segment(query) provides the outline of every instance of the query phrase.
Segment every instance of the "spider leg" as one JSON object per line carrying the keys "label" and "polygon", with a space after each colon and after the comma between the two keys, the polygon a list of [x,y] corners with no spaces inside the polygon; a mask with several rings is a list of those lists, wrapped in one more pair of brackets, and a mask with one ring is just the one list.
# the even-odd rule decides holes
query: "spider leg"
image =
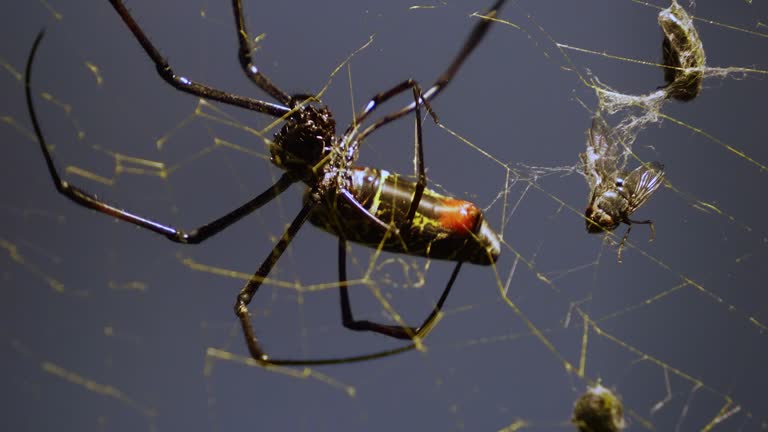
{"label": "spider leg", "polygon": [[[346,328],[356,331],[370,331],[398,339],[407,339],[415,342],[410,346],[415,347],[432,329],[441,315],[441,309],[450,292],[463,262],[457,262],[447,284],[434,308],[420,326],[416,327],[383,324],[365,320],[355,320],[352,312],[347,285],[346,264],[346,240],[340,236],[339,241],[338,259],[340,288],[340,300],[342,315],[342,323]],[[410,227],[417,210],[426,185],[426,178],[423,157],[423,145],[421,116],[420,105],[424,104],[435,122],[439,122],[435,114],[426,100],[422,98],[421,90],[416,81],[409,79],[386,91],[378,94],[367,104],[366,108],[357,118],[348,131],[356,124],[362,121],[382,102],[410,88],[413,92],[415,111],[415,152],[414,167],[415,173],[418,178],[413,197],[403,227]],[[371,130],[370,126],[358,136],[356,141],[360,143]],[[402,231],[407,235],[408,229]]]}
{"label": "spider leg", "polygon": [[405,327],[397,325],[388,325],[365,320],[355,320],[351,308],[347,284],[346,265],[346,240],[340,237],[338,255],[340,290],[340,300],[342,316],[342,324],[347,328],[354,331],[370,331],[394,338],[411,340],[415,343],[427,336],[441,316],[441,309],[450,292],[462,265],[462,261],[457,263],[438,301],[431,312],[419,327]]}
{"label": "spider leg", "polygon": [[310,192],[310,197],[296,216],[257,271],[243,287],[237,297],[234,308],[235,313],[241,322],[247,346],[252,357],[262,363],[271,363],[269,357],[262,349],[255,334],[251,321],[248,306],[252,299],[264,280],[310,215],[311,211],[319,202],[317,190]]}
{"label": "spider leg", "polygon": [[217,101],[227,104],[241,107],[249,110],[271,115],[275,117],[282,117],[291,111],[288,107],[237,95],[219,90],[193,81],[183,76],[176,74],[166,60],[152,43],[131,15],[121,0],[110,0],[111,4],[147,54],[154,63],[158,73],[163,80],[178,90],[203,98]]}
{"label": "spider leg", "polygon": [[253,63],[251,54],[253,49],[252,42],[245,26],[242,4],[241,0],[232,0],[235,22],[237,29],[239,48],[238,57],[242,68],[247,77],[263,90],[284,105],[291,106],[293,98],[288,94],[278,88],[264,75],[263,75]]}
{"label": "spider leg", "polygon": [[[419,86],[413,86],[413,93],[416,106],[415,111],[415,145],[414,170],[418,180],[417,181],[410,207],[403,225],[406,229],[411,226],[427,183],[424,164],[421,115],[420,108],[421,92]],[[438,121],[436,116],[428,105],[426,105],[428,110],[437,124]],[[406,234],[409,233],[409,230],[405,230]]]}
{"label": "spider leg", "polygon": [[286,173],[271,187],[243,205],[221,217],[192,231],[186,232],[154,221],[113,206],[106,203],[95,196],[61,179],[41,130],[34,107],[30,84],[33,61],[37,49],[45,32],[40,32],[35,41],[26,67],[25,86],[27,103],[34,130],[42,151],[52,180],[58,192],[78,204],[91,209],[120,219],[165,236],[175,242],[197,244],[216,234],[267,203],[284,191],[299,179]]}
{"label": "spider leg", "polygon": [[[433,99],[449,84],[468,57],[483,39],[489,30],[500,9],[506,0],[497,0],[495,4],[484,14],[484,18],[475,26],[459,52],[448,67],[438,78],[428,90],[423,93],[422,100],[424,103]],[[377,129],[402,117],[415,110],[418,102],[414,102],[399,110],[384,117],[379,119],[367,128],[360,135],[360,140]]]}
{"label": "spider leg", "polygon": [[[395,96],[410,89],[418,89],[419,97],[421,96],[422,92],[417,82],[412,79],[407,79],[397,84],[391,88],[376,94],[369,101],[364,108],[355,118],[353,122],[347,129],[344,135],[347,136],[359,125],[374,111],[383,103]],[[430,114],[435,122],[439,124],[439,120],[426,100],[419,101],[426,106]],[[368,131],[369,127],[360,134],[356,139],[359,143],[373,131]],[[414,102],[414,110],[416,104]]]}
{"label": "spider leg", "polygon": [[364,355],[333,358],[307,359],[291,359],[271,358],[261,347],[252,324],[248,307],[253,297],[269,273],[308,218],[313,208],[320,202],[321,198],[317,193],[313,193],[281,237],[278,242],[256,272],[241,290],[237,297],[234,308],[235,313],[240,321],[250,355],[262,366],[300,366],[341,364],[367,361],[394,355],[414,349],[418,340],[425,337],[432,329],[441,315],[441,309],[448,296],[461,267],[461,261],[457,264],[440,298],[430,314],[418,328],[385,325],[368,321],[355,321],[352,314],[346,282],[346,241],[340,238],[339,243],[339,274],[343,325],[348,328],[359,331],[372,331],[395,338],[412,340],[415,342],[405,346]]}
{"label": "spider leg", "polygon": [[[377,217],[373,214],[360,203],[352,194],[352,193],[345,189],[342,189],[340,192],[343,199],[345,199],[349,204],[353,206],[362,214],[366,217],[373,223],[379,226],[385,230],[391,229],[390,225],[389,225]],[[342,223],[341,221],[337,220],[336,223]]]}
{"label": "spider leg", "polygon": [[253,297],[265,279],[302,226],[308,218],[312,210],[322,199],[317,191],[312,191],[310,199],[306,202],[257,271],[243,287],[237,297],[234,307],[235,313],[240,321],[250,355],[260,364],[264,366],[274,365],[281,366],[299,366],[318,365],[341,364],[366,361],[398,354],[413,349],[413,345],[357,356],[314,359],[290,359],[270,358],[261,347],[252,324],[248,307]]}
{"label": "spider leg", "polygon": [[[411,89],[413,93],[415,108],[415,148],[414,171],[418,180],[407,216],[400,228],[406,228],[411,225],[427,183],[423,159],[422,132],[421,114],[420,107],[423,104],[436,124],[440,122],[427,100],[423,99],[421,89],[416,81],[412,79],[408,79],[385,91],[377,94],[370,100],[363,111],[356,116],[355,120],[348,128],[344,135],[348,136],[353,132],[357,125],[361,124],[379,105],[398,94]],[[358,145],[374,130],[371,125],[355,138],[353,145]],[[405,230],[406,235],[409,230]]]}
{"label": "spider leg", "polygon": [[479,44],[485,36],[501,8],[506,0],[497,0],[488,11],[483,14],[486,18],[482,18],[478,24],[473,28],[472,32],[457,55],[446,70],[440,75],[431,88],[427,90],[424,95],[425,99],[430,100],[435,97],[449,84],[465,61],[472,52]]}

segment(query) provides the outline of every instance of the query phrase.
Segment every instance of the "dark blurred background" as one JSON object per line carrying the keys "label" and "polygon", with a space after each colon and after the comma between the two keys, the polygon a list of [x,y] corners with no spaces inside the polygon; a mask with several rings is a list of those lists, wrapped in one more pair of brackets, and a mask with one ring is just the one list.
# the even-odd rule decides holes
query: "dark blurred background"
{"label": "dark blurred background", "polygon": [[[486,39],[432,106],[445,128],[424,121],[426,167],[431,187],[478,204],[506,242],[496,268],[465,265],[447,302],[445,316],[425,342],[426,350],[365,363],[305,369],[265,370],[237,360],[247,353],[231,307],[244,278],[255,271],[300,206],[302,187],[296,186],[254,215],[200,246],[183,246],[78,206],[56,194],[34,139],[23,93],[23,69],[36,32],[47,28],[32,77],[39,117],[57,163],[68,180],[138,213],[188,229],[209,221],[264,190],[281,172],[266,161],[266,144],[254,131],[274,132],[267,116],[221,105],[204,105],[166,85],[107,2],[18,2],[2,6],[0,17],[0,132],[2,136],[0,215],[0,342],[3,364],[0,380],[3,430],[369,430],[570,430],[571,405],[587,385],[600,380],[623,398],[631,430],[765,430],[768,420],[765,280],[768,276],[765,191],[768,157],[765,127],[767,9],[763,3],[704,1],[682,3],[694,16],[711,67],[755,68],[705,79],[702,94],[689,104],[672,101],[662,107],[665,118],[640,132],[632,150],[640,160],[664,162],[668,181],[633,217],[655,221],[655,242],[645,226],[634,227],[620,265],[615,248],[626,228],[621,226],[609,240],[585,233],[583,211],[589,190],[575,168],[598,100],[579,75],[624,93],[645,94],[664,84],[660,63],[662,34],[655,19],[663,2],[584,0],[576,2],[521,1],[508,4]],[[445,68],[479,18],[470,16],[491,3],[459,0],[446,2],[244,2],[251,35],[266,34],[254,56],[261,70],[289,93],[316,93],[332,79],[321,100],[332,108],[341,131],[371,95],[411,76],[427,87]],[[299,358],[353,355],[398,347],[402,343],[372,334],[355,334],[341,327],[336,284],[336,239],[308,225],[302,230],[250,307],[263,344],[274,356]],[[266,99],[239,70],[231,9],[227,2],[131,0],[127,7],[179,74],[236,93]],[[368,280],[351,288],[356,315],[364,319],[390,320],[378,294],[409,324],[423,320],[446,282],[453,264],[385,254],[354,246],[349,253],[350,278]],[[375,133],[362,147],[360,163],[407,174],[413,171],[413,121],[410,117]],[[373,36],[373,42],[330,79],[335,68]],[[410,102],[407,94],[382,107],[382,114]],[[230,354],[230,361],[206,355],[213,348]]]}

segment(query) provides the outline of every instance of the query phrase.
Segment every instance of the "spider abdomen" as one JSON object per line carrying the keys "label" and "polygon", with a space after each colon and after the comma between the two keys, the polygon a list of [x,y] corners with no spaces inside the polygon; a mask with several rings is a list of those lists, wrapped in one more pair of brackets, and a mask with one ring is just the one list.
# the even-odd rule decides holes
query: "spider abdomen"
{"label": "spider abdomen", "polygon": [[500,240],[484,219],[482,211],[470,202],[445,196],[428,189],[424,190],[412,222],[409,226],[404,226],[416,188],[416,183],[397,174],[372,168],[355,167],[350,170],[351,179],[348,190],[365,209],[389,227],[376,223],[361,210],[337,196],[320,203],[313,211],[310,217],[311,223],[333,234],[357,243],[391,252],[454,261],[465,261],[482,265],[490,265],[496,261],[500,253]]}

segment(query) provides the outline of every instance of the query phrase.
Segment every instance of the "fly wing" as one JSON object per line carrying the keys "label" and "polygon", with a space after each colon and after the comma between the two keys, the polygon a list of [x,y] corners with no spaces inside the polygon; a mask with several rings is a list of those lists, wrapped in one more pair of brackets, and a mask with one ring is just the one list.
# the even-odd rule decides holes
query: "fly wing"
{"label": "fly wing", "polygon": [[588,132],[587,148],[585,152],[580,155],[585,175],[590,186],[593,189],[598,185],[605,182],[611,182],[617,171],[618,150],[616,146],[609,137],[609,128],[602,116],[596,115],[593,119],[591,127]]}
{"label": "fly wing", "polygon": [[653,193],[663,184],[664,168],[661,163],[654,161],[639,167],[630,172],[624,180],[624,186],[627,192],[629,206],[628,213],[631,214],[646,202]]}

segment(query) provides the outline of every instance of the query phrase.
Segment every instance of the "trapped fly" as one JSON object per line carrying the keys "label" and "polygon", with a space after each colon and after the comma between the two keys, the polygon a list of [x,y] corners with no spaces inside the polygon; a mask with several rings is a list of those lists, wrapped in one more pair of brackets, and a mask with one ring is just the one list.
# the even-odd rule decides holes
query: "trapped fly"
{"label": "trapped fly", "polygon": [[587,233],[597,233],[614,230],[622,223],[629,226],[618,247],[618,261],[621,262],[621,251],[633,224],[649,224],[651,232],[651,241],[655,237],[652,220],[637,221],[629,218],[633,213],[646,202],[662,183],[664,174],[663,165],[656,161],[645,164],[627,173],[619,163],[619,153],[617,144],[610,138],[608,126],[602,117],[596,115],[588,132],[587,148],[585,152],[580,154],[583,170],[590,188],[590,197],[585,212]]}

